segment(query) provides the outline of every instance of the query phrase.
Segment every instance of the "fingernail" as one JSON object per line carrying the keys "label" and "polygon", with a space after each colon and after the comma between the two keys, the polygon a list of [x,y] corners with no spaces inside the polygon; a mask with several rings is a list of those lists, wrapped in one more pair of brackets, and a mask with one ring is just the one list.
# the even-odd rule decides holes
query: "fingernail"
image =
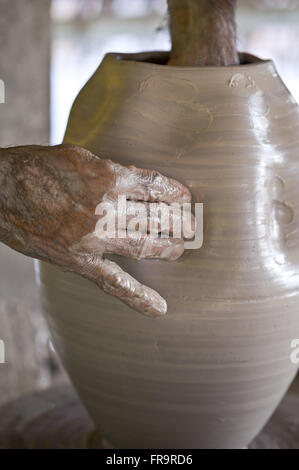
{"label": "fingernail", "polygon": [[192,216],[190,225],[188,217],[185,218],[184,225],[184,234],[183,232],[184,238],[189,239],[193,238],[195,236],[196,228],[196,221],[194,217]]}
{"label": "fingernail", "polygon": [[162,297],[157,295],[156,298],[149,308],[145,313],[148,316],[155,318],[163,316],[167,313],[167,303]]}
{"label": "fingernail", "polygon": [[182,242],[178,242],[180,243],[170,245],[163,250],[160,256],[161,259],[165,259],[170,261],[174,261],[176,260],[183,254],[184,250],[184,246]]}

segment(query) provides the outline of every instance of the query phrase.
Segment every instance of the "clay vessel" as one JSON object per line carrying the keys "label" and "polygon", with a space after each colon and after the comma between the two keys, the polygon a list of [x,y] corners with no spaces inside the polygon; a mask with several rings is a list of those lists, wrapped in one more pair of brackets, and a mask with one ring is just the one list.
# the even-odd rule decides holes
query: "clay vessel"
{"label": "clay vessel", "polygon": [[41,288],[45,311],[57,350],[84,404],[103,435],[115,448],[243,448],[254,438],[274,411],[296,373],[297,366],[291,362],[291,340],[299,336],[299,250],[298,237],[299,211],[299,114],[297,105],[278,75],[273,63],[242,54],[240,67],[166,67],[168,53],[156,52],[140,54],[108,54],[96,72],[77,97],[70,115],[65,142],[78,144],[101,156],[122,163],[158,170],[181,181],[191,189],[195,201],[204,203],[204,244],[200,250],[188,250],[181,259],[172,263],[149,261],[139,262],[118,258],[120,265],[142,282],[158,291],[168,301],[168,315],[159,319],[151,319],[135,312],[117,300],[101,292],[97,287],[75,275],[63,273],[46,264],[40,264]]}

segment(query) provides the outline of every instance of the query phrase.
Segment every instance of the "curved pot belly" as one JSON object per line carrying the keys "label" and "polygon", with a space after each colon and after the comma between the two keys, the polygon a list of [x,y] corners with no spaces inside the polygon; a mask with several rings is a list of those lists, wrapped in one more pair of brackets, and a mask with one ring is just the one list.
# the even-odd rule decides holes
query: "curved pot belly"
{"label": "curved pot belly", "polygon": [[[272,63],[248,58],[252,63],[235,67],[207,68],[167,67],[139,60],[151,60],[151,54],[140,55],[108,55],[98,70],[78,96],[71,113],[65,140],[84,146],[101,156],[121,163],[156,169],[183,182],[190,187],[195,201],[204,203],[204,244],[200,250],[188,250],[181,259],[172,263],[153,261],[139,262],[117,258],[118,263],[139,280],[158,291],[168,301],[168,315],[155,320],[142,316],[79,277],[61,272],[46,264],[40,263],[41,286],[44,308],[57,349],[68,372],[91,416],[106,438],[117,448],[241,448],[247,445],[267,421],[285,392],[297,369],[291,361],[291,340],[299,336],[298,293],[298,197],[299,110],[279,78]],[[155,61],[162,61],[165,54],[155,53]]]}

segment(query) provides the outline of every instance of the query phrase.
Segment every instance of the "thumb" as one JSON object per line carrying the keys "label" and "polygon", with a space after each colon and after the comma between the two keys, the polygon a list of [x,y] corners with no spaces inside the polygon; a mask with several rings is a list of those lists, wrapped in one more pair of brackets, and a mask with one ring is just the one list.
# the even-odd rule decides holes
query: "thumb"
{"label": "thumb", "polygon": [[78,273],[97,284],[105,292],[116,297],[129,306],[139,312],[147,316],[154,317],[159,317],[165,315],[167,311],[167,303],[156,291],[140,283],[130,275],[121,269],[121,267],[112,261],[98,257],[90,259],[90,256],[81,256],[80,259]]}

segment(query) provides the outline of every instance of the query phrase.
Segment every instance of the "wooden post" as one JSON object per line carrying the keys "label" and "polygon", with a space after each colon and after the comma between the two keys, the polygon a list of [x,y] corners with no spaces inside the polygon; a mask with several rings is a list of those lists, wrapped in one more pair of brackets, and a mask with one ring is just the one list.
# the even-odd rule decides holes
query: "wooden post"
{"label": "wooden post", "polygon": [[172,48],[170,58],[169,65],[194,66],[216,66],[235,65],[239,63],[239,59],[236,46],[236,25],[234,20],[236,0],[168,0],[168,4],[170,19],[170,27],[172,42]]}

